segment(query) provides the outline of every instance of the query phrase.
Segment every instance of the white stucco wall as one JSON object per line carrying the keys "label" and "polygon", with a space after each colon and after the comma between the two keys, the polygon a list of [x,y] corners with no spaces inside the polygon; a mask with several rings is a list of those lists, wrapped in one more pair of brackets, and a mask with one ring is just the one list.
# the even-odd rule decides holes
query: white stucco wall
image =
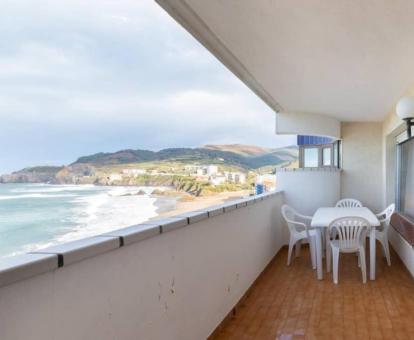
{"label": "white stucco wall", "polygon": [[340,171],[334,171],[307,169],[298,169],[294,171],[283,171],[277,172],[277,189],[283,191],[285,196],[285,202],[293,207],[301,213],[309,215],[313,215],[319,207],[325,207],[334,206],[336,202],[340,199]]}
{"label": "white stucco wall", "polygon": [[324,115],[306,113],[290,112],[278,112],[276,115],[276,134],[297,134],[304,135],[325,136],[340,139],[340,123],[337,119]]}
{"label": "white stucco wall", "polygon": [[341,132],[343,141],[342,148],[342,167],[343,169],[341,177],[341,198],[354,198],[359,200],[366,206],[376,212],[380,211],[384,208],[383,203],[383,164],[382,160],[383,154],[383,146],[382,123],[378,122],[371,122],[367,123],[361,122],[343,122],[341,125]]}
{"label": "white stucco wall", "polygon": [[285,242],[286,231],[280,217],[280,209],[284,195],[278,194],[263,201],[162,234],[77,263],[0,288],[0,339],[5,340],[37,340],[144,339],[175,339],[184,340],[205,339],[223,319]]}

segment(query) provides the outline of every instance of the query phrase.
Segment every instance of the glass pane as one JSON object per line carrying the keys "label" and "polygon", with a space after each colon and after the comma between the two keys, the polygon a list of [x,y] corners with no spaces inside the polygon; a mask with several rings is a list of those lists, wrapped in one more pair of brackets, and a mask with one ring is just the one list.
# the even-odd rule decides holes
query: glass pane
{"label": "glass pane", "polygon": [[317,148],[305,148],[304,151],[304,167],[318,167],[319,149]]}
{"label": "glass pane", "polygon": [[331,148],[323,148],[323,166],[331,166]]}

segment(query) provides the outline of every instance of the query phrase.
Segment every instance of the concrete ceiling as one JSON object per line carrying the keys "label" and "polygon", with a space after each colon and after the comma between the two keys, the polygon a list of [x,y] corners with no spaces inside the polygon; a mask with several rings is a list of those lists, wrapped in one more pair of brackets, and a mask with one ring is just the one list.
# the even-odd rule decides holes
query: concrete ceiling
{"label": "concrete ceiling", "polygon": [[414,83],[414,0],[300,0],[155,0],[163,7],[219,59],[275,110],[316,113],[328,115],[344,121],[369,121],[382,120],[388,112],[392,110],[396,102]]}

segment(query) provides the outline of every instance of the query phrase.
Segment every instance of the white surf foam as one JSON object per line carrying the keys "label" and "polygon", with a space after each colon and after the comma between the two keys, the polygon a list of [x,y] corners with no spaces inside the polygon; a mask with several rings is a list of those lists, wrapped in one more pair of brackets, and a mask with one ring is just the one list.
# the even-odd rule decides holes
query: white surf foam
{"label": "white surf foam", "polygon": [[43,194],[39,193],[37,194],[33,194],[13,195],[0,195],[0,200],[13,200],[31,198],[48,198],[67,197],[74,197],[77,195],[71,194]]}
{"label": "white surf foam", "polygon": [[80,191],[91,190],[91,189],[95,190],[99,190],[99,188],[103,188],[101,189],[104,190],[106,189],[103,187],[99,187],[92,185],[52,185],[42,184],[44,185],[39,185],[21,188],[12,189],[11,192],[14,193],[42,193],[72,191]]}
{"label": "white surf foam", "polygon": [[[149,219],[157,216],[157,207],[155,203],[157,199],[149,196],[152,191],[157,188],[139,187],[115,187],[103,192],[98,192],[92,195],[77,197],[72,201],[76,205],[72,219],[74,226],[67,231],[50,240],[43,242],[29,244],[23,247],[21,251],[15,253],[22,253],[36,250],[59,244],[93,236],[121,228],[144,222]],[[139,192],[141,190],[147,193],[144,195],[128,195],[126,194]]]}

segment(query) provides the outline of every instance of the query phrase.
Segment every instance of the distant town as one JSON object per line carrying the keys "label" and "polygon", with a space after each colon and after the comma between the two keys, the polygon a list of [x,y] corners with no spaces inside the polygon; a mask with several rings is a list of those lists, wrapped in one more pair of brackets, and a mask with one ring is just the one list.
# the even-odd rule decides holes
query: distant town
{"label": "distant town", "polygon": [[219,186],[227,183],[239,185],[243,185],[247,184],[247,177],[252,178],[251,184],[262,184],[265,191],[270,191],[275,189],[276,183],[276,174],[263,174],[261,175],[251,171],[247,173],[228,171],[222,171],[218,165],[211,164],[209,165],[186,165],[183,172],[177,172],[175,168],[170,168],[169,171],[149,170],[141,168],[129,168],[123,169],[119,172],[115,173],[110,173],[107,178],[109,186],[119,183],[123,183],[133,178],[137,178],[144,175],[151,176],[192,176],[197,182],[208,183],[213,186]]}
{"label": "distant town", "polygon": [[296,146],[292,146],[276,149],[268,149],[255,146],[233,144],[235,145],[209,145],[198,148],[186,148],[164,149],[159,151],[141,150],[122,150],[112,153],[99,153],[81,157],[72,164],[60,166],[42,166],[30,167],[0,176],[0,183],[38,183],[61,184],[87,184],[117,186],[162,186],[174,188],[176,191],[185,192],[193,196],[206,196],[224,192],[244,191],[249,190],[270,191],[276,188],[276,179],[275,172],[277,168],[286,167],[297,167],[298,161],[298,150]]}

